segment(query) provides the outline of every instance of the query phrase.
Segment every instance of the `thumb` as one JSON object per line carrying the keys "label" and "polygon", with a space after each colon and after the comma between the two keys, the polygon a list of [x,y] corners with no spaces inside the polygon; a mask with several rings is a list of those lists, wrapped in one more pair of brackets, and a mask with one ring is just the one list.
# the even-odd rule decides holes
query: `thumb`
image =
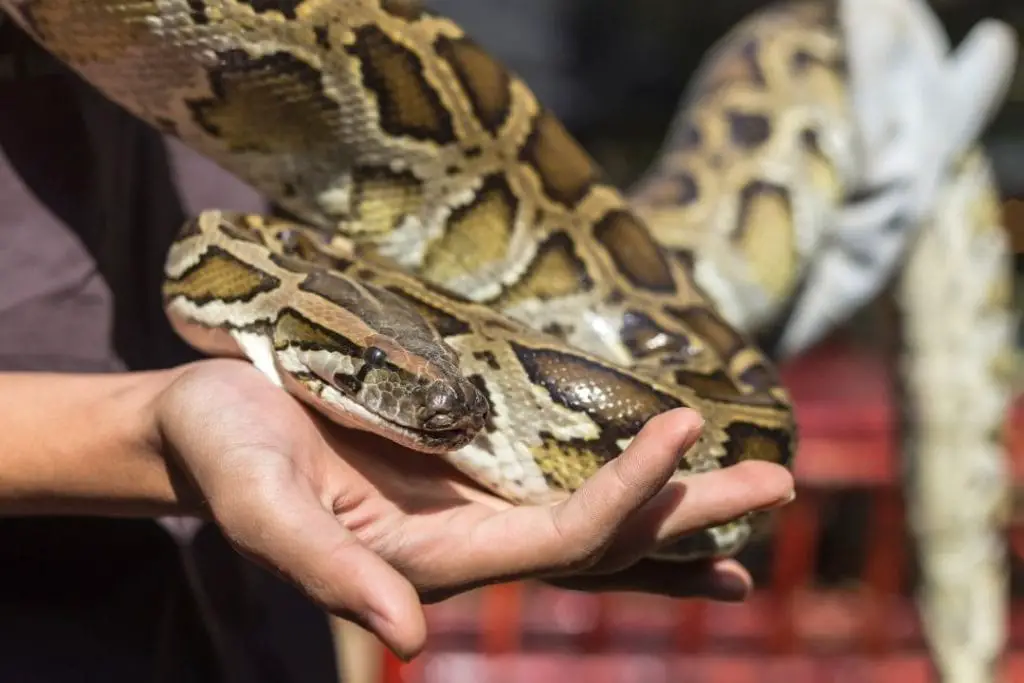
{"label": "thumb", "polygon": [[361,544],[321,502],[306,481],[300,477],[260,483],[258,493],[250,490],[238,505],[225,504],[223,513],[214,510],[215,517],[232,543],[242,552],[293,582],[310,598],[334,615],[357,623],[373,633],[399,657],[407,661],[420,652],[426,640],[426,624],[418,594],[410,582],[379,556]]}
{"label": "thumb", "polygon": [[[355,621],[380,638],[398,656],[407,659],[418,653],[426,642],[426,624],[418,594],[411,584],[385,561],[364,546],[340,522],[287,453],[294,441],[294,419],[305,415],[296,402],[270,384],[250,365],[225,361],[210,361],[181,377],[162,397],[158,408],[162,450],[176,460],[198,488],[225,535],[239,551],[294,583],[321,607],[338,616]],[[223,405],[236,406],[234,411],[220,410]]]}

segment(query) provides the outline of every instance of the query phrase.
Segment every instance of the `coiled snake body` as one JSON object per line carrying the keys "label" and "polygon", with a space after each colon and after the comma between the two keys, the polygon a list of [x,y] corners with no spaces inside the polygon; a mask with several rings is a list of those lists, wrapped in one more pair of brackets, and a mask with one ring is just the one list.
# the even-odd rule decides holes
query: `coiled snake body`
{"label": "coiled snake body", "polygon": [[[698,95],[715,105],[671,143],[673,151],[700,157],[704,174],[678,175],[668,166],[635,192],[636,206],[654,215],[667,204],[718,210],[716,244],[727,244],[728,256],[710,259],[701,246],[710,231],[706,217],[661,222],[653,233],[557,120],[514,75],[502,68],[452,22],[406,0],[1,0],[0,4],[37,40],[113,100],[165,133],[173,134],[262,191],[296,220],[208,211],[187,225],[169,252],[165,290],[168,314],[186,340],[208,353],[246,355],[267,375],[343,424],[374,431],[413,448],[440,453],[480,484],[513,501],[549,501],[565,495],[626,446],[650,417],[674,407],[691,406],[706,419],[702,438],[681,460],[681,476],[755,458],[789,465],[796,447],[793,412],[773,366],[739,327],[748,310],[760,323],[780,314],[822,237],[821,212],[842,202],[849,132],[842,52],[830,3],[794,4],[771,16],[763,45],[746,33],[726,45]],[[733,553],[747,541],[754,521],[746,517],[687,538],[663,552],[677,559]],[[780,92],[807,98],[816,117],[775,120],[763,109],[765,92]],[[737,294],[716,293],[722,313],[706,292],[719,279]]]}

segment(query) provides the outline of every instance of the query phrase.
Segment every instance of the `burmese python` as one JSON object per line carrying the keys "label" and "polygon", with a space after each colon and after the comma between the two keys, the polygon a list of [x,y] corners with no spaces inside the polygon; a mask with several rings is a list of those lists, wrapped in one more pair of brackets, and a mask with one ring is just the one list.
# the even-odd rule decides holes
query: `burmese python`
{"label": "burmese python", "polygon": [[[681,405],[699,410],[706,422],[702,438],[680,465],[686,471],[708,470],[754,457],[788,464],[795,446],[793,415],[775,371],[759,350],[725,322],[693,282],[690,263],[659,248],[641,221],[552,114],[452,22],[400,0],[202,1],[33,0],[4,4],[33,36],[116,102],[164,132],[172,133],[257,187],[308,226],[210,211],[188,225],[170,251],[166,289],[169,314],[193,345],[216,354],[244,350],[259,367],[335,417],[420,449],[441,452],[476,480],[515,501],[539,501],[563,495],[621,451],[652,416]],[[673,550],[678,555],[734,552],[748,536],[749,522],[740,520],[689,540]],[[330,255],[316,248],[334,242]]]}
{"label": "burmese python", "polygon": [[[783,316],[825,234],[823,217],[858,189],[855,169],[841,167],[853,141],[845,85],[846,67],[832,3],[797,3],[772,10],[725,42],[695,93],[708,109],[671,141],[668,166],[633,192],[634,205],[655,218],[667,206],[696,207],[698,216],[676,224],[661,220],[653,232],[551,112],[454,23],[405,0],[0,0],[24,29],[106,95],[164,133],[175,135],[274,199],[290,219],[208,211],[186,225],[169,253],[165,294],[170,319],[193,346],[214,354],[245,355],[273,379],[344,424],[369,429],[413,448],[440,453],[480,484],[515,502],[557,500],[622,451],[650,417],[678,406],[694,408],[705,418],[704,434],[679,465],[683,475],[757,458],[790,465],[797,444],[792,408],[771,362],[744,331]],[[737,552],[752,532],[749,517],[693,535],[663,552],[678,559]],[[807,100],[802,114],[773,120],[763,93]],[[698,150],[703,172],[680,175],[670,160],[677,151],[691,164]],[[727,253],[718,256],[704,247],[710,232]],[[713,230],[701,214],[718,213]]]}

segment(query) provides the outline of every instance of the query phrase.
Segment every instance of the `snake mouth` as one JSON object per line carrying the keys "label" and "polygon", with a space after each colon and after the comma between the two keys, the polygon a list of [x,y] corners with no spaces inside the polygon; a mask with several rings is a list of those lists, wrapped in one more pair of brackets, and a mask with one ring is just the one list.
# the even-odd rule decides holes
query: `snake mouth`
{"label": "snake mouth", "polygon": [[374,433],[400,445],[414,450],[429,453],[444,453],[457,450],[469,444],[477,435],[479,428],[462,428],[435,430],[419,429],[399,423],[372,411],[352,397],[316,376],[299,378],[285,373],[286,387],[307,403],[341,426]]}

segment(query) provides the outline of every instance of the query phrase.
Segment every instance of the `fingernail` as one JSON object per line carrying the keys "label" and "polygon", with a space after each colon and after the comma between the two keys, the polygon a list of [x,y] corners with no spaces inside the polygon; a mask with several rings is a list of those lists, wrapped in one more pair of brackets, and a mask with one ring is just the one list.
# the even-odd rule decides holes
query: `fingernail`
{"label": "fingernail", "polygon": [[393,654],[397,657],[404,663],[410,662],[414,656],[414,654],[398,647],[398,643],[394,637],[396,629],[393,622],[383,615],[375,611],[371,610],[367,616],[367,621],[371,631],[375,633],[382,640],[387,643]]}
{"label": "fingernail", "polygon": [[728,601],[741,602],[747,598],[749,593],[749,587],[746,581],[741,577],[728,571],[717,575],[715,582],[720,592],[720,599]]}
{"label": "fingernail", "polygon": [[796,497],[796,490],[791,490],[787,496],[760,509],[764,511],[776,510],[786,506],[794,501]]}

